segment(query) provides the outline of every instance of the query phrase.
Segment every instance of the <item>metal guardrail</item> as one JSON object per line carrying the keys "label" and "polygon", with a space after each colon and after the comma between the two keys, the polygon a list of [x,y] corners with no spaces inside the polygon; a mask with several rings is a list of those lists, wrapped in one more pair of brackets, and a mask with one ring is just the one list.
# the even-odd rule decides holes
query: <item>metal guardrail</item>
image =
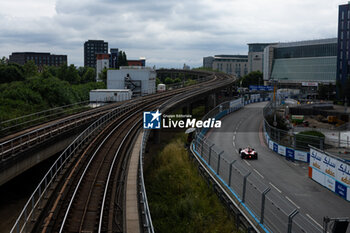
{"label": "metal guardrail", "polygon": [[143,166],[144,156],[148,139],[151,131],[146,129],[143,133],[140,152],[139,165],[139,169],[140,189],[140,202],[142,210],[143,227],[145,232],[152,233],[154,233],[154,229],[153,227],[151,215],[148,203],[147,195],[145,185],[143,171]]}
{"label": "metal guardrail", "polygon": [[[154,229],[152,221],[152,219],[149,207],[148,202],[145,184],[144,182],[143,167],[143,163],[147,142],[150,135],[151,130],[145,129],[143,135],[141,145],[139,164],[139,168],[140,190],[140,201],[142,212],[142,217],[144,225],[143,224],[144,231],[150,233],[154,233]],[[167,111],[169,109],[179,101],[180,99],[183,100],[194,94],[192,93],[187,93],[185,94],[177,95],[164,102],[160,107],[159,105],[159,109],[163,113]],[[202,80],[206,81],[215,76],[211,75],[206,78]]]}
{"label": "metal guardrail", "polygon": [[[229,159],[223,155],[226,153],[205,137],[206,129],[198,131],[196,137],[193,142],[193,149],[197,154],[211,169],[215,173],[217,178],[221,180],[228,187],[232,194],[247,210],[255,221],[267,232],[293,232],[308,232],[322,232],[322,230],[303,214],[289,201],[282,195],[274,189],[264,180],[253,172],[251,169],[240,160]],[[206,115],[203,120],[214,117],[219,118],[240,108],[241,104],[237,102],[234,107],[227,102],[218,106]]]}
{"label": "metal guardrail", "polygon": [[[0,162],[5,160],[5,154],[9,154],[14,155],[17,150],[21,150],[24,148],[37,143],[41,143],[45,139],[51,138],[56,136],[66,130],[70,130],[72,127],[62,127],[69,124],[70,121],[75,126],[77,126],[77,118],[73,117],[67,118],[44,126],[13,138],[4,142],[0,143]],[[83,117],[91,116],[99,113],[94,111],[92,112],[87,112]],[[85,121],[81,122],[84,123]]]}
{"label": "metal guardrail", "polygon": [[89,101],[81,101],[83,102],[79,102],[67,105],[57,107],[38,112],[11,119],[3,121],[0,122],[0,134],[5,133],[3,132],[8,132],[14,129],[19,129],[30,126],[50,120],[55,119],[58,117],[60,117],[66,113],[71,111],[74,112],[79,112],[79,110],[86,108],[89,103]]}
{"label": "metal guardrail", "polygon": [[[167,90],[170,90],[180,88],[187,86],[189,85],[186,85],[186,81],[182,81],[178,83],[168,84],[166,86]],[[196,81],[196,83],[204,82],[209,80],[211,76],[205,76],[207,77],[193,79],[193,81]]]}
{"label": "metal guardrail", "polygon": [[82,147],[84,143],[88,142],[93,135],[110,121],[116,118],[127,111],[128,111],[137,107],[137,103],[136,103],[125,106],[120,106],[108,113],[101,117],[92,124],[79,135],[62,153],[50,168],[33,193],[27,202],[19,216],[10,232],[25,232],[28,225],[33,222],[39,213],[39,209],[44,198],[47,197],[50,187],[52,187],[54,182],[58,177],[60,173],[68,163],[76,152]]}

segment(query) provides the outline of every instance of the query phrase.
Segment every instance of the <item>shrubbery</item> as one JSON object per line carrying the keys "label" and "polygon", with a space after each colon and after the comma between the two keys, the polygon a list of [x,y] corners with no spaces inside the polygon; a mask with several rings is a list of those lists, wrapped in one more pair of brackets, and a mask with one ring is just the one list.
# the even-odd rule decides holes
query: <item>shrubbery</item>
{"label": "shrubbery", "polygon": [[165,146],[160,153],[152,157],[152,164],[146,170],[146,183],[148,198],[152,215],[154,228],[156,232],[234,232],[235,226],[232,218],[220,202],[218,198],[212,190],[198,173],[197,167],[188,160],[188,152],[184,149],[182,140],[177,139]]}
{"label": "shrubbery", "polygon": [[320,148],[320,146],[324,141],[325,135],[322,133],[318,131],[303,131],[305,132],[301,132],[295,135],[296,137],[296,146],[299,148],[308,148],[308,145],[311,145],[315,147]]}
{"label": "shrubbery", "polygon": [[85,101],[89,99],[89,91],[93,89],[100,89],[105,88],[105,84],[101,82],[96,83],[94,80],[95,76],[95,71],[91,68],[81,68],[77,69],[72,65],[68,67],[66,64],[59,67],[48,67],[44,66],[40,74],[38,73],[37,68],[34,64],[28,64],[21,66],[13,63],[8,65],[0,65],[0,119],[2,121],[18,117],[35,112],[45,110],[49,108]]}

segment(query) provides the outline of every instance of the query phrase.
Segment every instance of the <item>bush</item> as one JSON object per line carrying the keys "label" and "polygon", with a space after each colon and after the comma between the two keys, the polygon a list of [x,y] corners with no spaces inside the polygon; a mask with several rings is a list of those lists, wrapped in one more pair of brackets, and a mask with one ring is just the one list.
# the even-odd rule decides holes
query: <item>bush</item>
{"label": "bush", "polygon": [[234,232],[235,226],[232,218],[221,204],[218,198],[212,190],[198,173],[197,168],[188,160],[188,153],[183,146],[184,142],[178,139],[170,143],[159,153],[153,157],[150,166],[146,171],[146,183],[148,198],[152,215],[155,232]]}
{"label": "bush", "polygon": [[303,131],[305,132],[301,132],[295,135],[296,139],[296,146],[297,148],[308,149],[308,145],[311,145],[315,147],[320,148],[321,146],[324,142],[325,135],[322,133],[318,131]]}

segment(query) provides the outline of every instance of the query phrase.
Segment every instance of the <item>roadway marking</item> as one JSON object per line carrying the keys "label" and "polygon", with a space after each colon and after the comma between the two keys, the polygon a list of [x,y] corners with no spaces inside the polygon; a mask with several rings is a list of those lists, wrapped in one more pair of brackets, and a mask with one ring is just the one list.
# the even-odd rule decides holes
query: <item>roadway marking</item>
{"label": "roadway marking", "polygon": [[235,142],[236,135],[236,131],[234,131],[232,139],[232,141],[233,139],[232,144],[234,148],[236,147]]}
{"label": "roadway marking", "polygon": [[294,203],[288,196],[285,196],[291,203],[299,209],[301,208],[296,204],[295,205],[295,201]]}
{"label": "roadway marking", "polygon": [[316,224],[321,228],[323,229],[323,227],[315,220],[308,214],[305,215],[308,217]]}
{"label": "roadway marking", "polygon": [[270,182],[268,183],[280,193],[282,193],[282,191],[280,190],[274,185]]}
{"label": "roadway marking", "polygon": [[258,175],[264,179],[264,176],[255,169],[253,169]]}
{"label": "roadway marking", "polygon": [[250,163],[245,160],[242,160],[249,166],[251,166]]}

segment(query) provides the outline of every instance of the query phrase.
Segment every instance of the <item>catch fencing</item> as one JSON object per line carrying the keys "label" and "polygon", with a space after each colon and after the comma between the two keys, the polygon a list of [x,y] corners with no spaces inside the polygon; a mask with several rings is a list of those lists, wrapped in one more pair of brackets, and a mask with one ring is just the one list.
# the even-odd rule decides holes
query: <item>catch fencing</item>
{"label": "catch fencing", "polygon": [[305,162],[309,162],[310,158],[309,151],[309,145],[310,145],[319,149],[324,150],[337,148],[337,149],[341,148],[345,149],[350,147],[349,136],[346,140],[341,138],[341,130],[326,131],[319,128],[316,129],[312,128],[304,128],[303,132],[304,131],[319,131],[324,133],[326,137],[321,137],[317,136],[302,134],[296,132],[292,129],[288,130],[283,130],[273,126],[271,121],[275,121],[277,124],[278,120],[277,115],[281,115],[280,106],[279,102],[275,104],[271,102],[265,106],[263,110],[265,139],[270,149],[281,155],[293,160],[296,160]]}
{"label": "catch fencing", "polygon": [[[259,176],[249,167],[240,160],[234,160],[231,155],[232,160],[226,159],[230,157],[223,156],[225,152],[212,142],[206,138],[206,133],[208,129],[203,129],[198,131],[192,145],[192,149],[197,156],[208,166],[217,179],[221,181],[231,193],[233,197],[237,200],[255,222],[266,232],[318,232],[323,232],[319,227],[303,214],[294,205]],[[245,103],[239,99],[221,104],[206,115],[203,120],[210,118],[218,119],[243,107]],[[260,97],[259,101],[266,100]]]}

